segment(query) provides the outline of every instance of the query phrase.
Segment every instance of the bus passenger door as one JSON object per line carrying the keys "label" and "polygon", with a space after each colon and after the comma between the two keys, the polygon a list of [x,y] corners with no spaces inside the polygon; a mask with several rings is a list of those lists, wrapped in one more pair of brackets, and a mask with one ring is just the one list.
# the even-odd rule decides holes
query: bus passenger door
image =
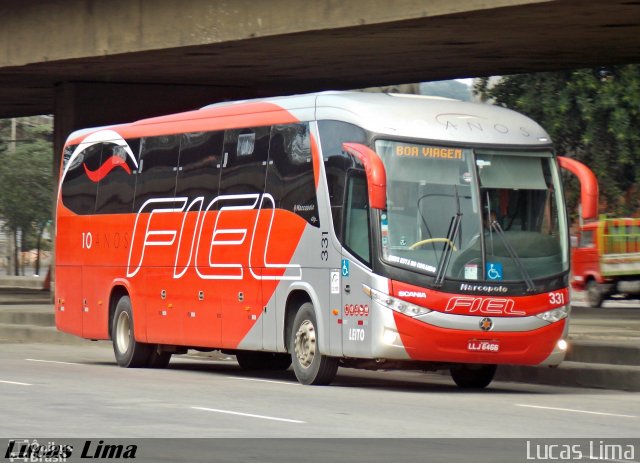
{"label": "bus passenger door", "polygon": [[343,347],[343,355],[357,357],[369,357],[371,352],[371,333],[370,312],[371,298],[364,293],[363,284],[370,285],[370,271],[366,268],[370,265],[371,253],[371,237],[369,221],[369,209],[367,185],[365,175],[357,171],[351,171],[348,176],[347,180],[344,217],[343,256],[341,266],[342,287]]}

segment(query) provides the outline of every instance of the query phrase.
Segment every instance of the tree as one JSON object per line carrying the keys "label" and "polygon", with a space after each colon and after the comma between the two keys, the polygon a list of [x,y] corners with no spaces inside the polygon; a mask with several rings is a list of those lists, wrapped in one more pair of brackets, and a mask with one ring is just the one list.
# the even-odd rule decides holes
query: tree
{"label": "tree", "polygon": [[[640,206],[637,183],[640,178],[640,86],[640,65],[633,64],[608,68],[575,70],[559,72],[516,75],[502,78],[496,85],[490,86],[488,78],[481,79],[473,90],[483,98],[526,114],[541,124],[549,133],[554,141],[558,153],[575,158],[588,165],[598,177],[600,189],[601,211],[614,215],[638,214]],[[579,185],[572,178],[568,183],[568,197],[571,209],[575,211]]]}
{"label": "tree", "polygon": [[[14,245],[14,274],[19,275],[18,242],[18,236],[21,231],[24,235],[33,234],[36,238],[36,242],[40,245],[45,228],[51,219],[52,193],[52,144],[48,139],[51,133],[50,125],[23,125],[20,140],[14,152],[4,149],[0,154],[0,216],[4,221],[5,228],[9,230],[13,237]],[[39,266],[40,249],[38,247],[38,258],[35,266]]]}

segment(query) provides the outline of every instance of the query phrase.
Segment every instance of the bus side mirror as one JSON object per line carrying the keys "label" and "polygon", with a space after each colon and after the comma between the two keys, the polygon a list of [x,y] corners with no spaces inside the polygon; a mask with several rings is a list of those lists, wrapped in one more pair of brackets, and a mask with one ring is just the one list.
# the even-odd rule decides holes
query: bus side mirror
{"label": "bus side mirror", "polygon": [[342,143],[343,150],[357,158],[364,166],[367,180],[369,201],[370,207],[377,209],[386,209],[386,172],[382,161],[375,151],[365,145],[357,143]]}
{"label": "bus side mirror", "polygon": [[598,182],[593,172],[584,164],[576,160],[562,156],[557,156],[559,166],[569,171],[577,177],[580,183],[581,189],[581,217],[586,220],[597,218],[598,210]]}

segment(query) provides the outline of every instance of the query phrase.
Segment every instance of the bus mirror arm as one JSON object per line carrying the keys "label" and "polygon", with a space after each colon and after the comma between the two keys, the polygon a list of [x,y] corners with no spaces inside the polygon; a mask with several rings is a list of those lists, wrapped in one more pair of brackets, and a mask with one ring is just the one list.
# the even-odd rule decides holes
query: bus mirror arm
{"label": "bus mirror arm", "polygon": [[586,220],[597,218],[598,210],[598,184],[597,179],[592,171],[584,164],[576,160],[562,156],[557,156],[558,162],[561,168],[568,170],[576,176],[580,182],[582,218]]}
{"label": "bus mirror arm", "polygon": [[364,166],[367,180],[369,201],[370,207],[381,210],[386,209],[386,172],[382,161],[375,151],[365,145],[357,143],[343,143],[342,147],[344,151],[358,159]]}

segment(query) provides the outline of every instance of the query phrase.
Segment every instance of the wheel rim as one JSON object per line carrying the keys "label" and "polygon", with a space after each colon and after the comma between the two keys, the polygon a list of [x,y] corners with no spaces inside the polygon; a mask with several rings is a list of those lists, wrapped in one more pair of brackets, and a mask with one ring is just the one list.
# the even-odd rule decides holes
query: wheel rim
{"label": "wheel rim", "polygon": [[129,348],[131,340],[131,325],[129,315],[125,312],[121,312],[118,318],[116,326],[116,342],[118,349],[121,353],[127,352]]}
{"label": "wheel rim", "polygon": [[303,368],[308,368],[313,362],[316,352],[316,332],[312,322],[306,319],[300,326],[295,337],[295,351],[298,362]]}

